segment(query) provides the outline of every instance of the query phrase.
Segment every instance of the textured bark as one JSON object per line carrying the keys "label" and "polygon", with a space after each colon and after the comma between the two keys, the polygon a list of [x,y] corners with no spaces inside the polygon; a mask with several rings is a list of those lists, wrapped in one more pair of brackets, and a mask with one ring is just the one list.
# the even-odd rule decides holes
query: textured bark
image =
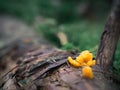
{"label": "textured bark", "polygon": [[101,68],[106,71],[109,70],[113,62],[113,55],[114,55],[117,44],[120,34],[120,0],[118,0],[115,6],[115,7],[112,12],[108,18],[107,22],[106,22],[104,30],[101,37],[101,41],[100,42],[98,51],[97,56],[97,61]]}
{"label": "textured bark", "polygon": [[[70,56],[74,57],[78,54],[76,53],[75,55],[69,52],[67,52],[57,49],[56,48],[43,45],[38,45],[40,46],[35,46],[32,50],[30,49],[20,57],[17,59],[21,61],[20,63],[16,64],[16,67],[15,67],[1,78],[2,80],[1,88],[4,90],[114,90],[119,90],[120,88],[117,84],[110,79],[105,78],[103,72],[99,67],[100,66],[96,65],[93,67],[92,67],[94,75],[94,77],[93,79],[89,79],[83,78],[81,72],[81,68],[75,68],[68,64],[67,61],[67,57]],[[8,57],[11,59],[11,55]],[[20,52],[16,49],[18,53]],[[7,57],[3,59],[6,60],[6,59],[8,56]],[[12,56],[16,56],[14,55],[16,54],[12,55]]]}

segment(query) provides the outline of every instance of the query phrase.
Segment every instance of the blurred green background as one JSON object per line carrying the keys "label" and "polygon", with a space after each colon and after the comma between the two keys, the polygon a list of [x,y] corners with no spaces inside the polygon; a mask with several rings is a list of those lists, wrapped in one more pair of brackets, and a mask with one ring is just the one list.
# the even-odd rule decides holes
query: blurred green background
{"label": "blurred green background", "polygon": [[[87,49],[94,53],[95,56],[96,54],[100,38],[102,31],[103,31],[107,16],[108,16],[110,12],[113,5],[113,0],[0,0],[0,14],[2,15],[6,14],[11,15],[20,19],[26,22],[31,25],[33,25],[35,20],[36,20],[36,17],[40,17],[40,19],[35,26],[36,30],[36,32],[42,33],[46,39],[50,41],[55,46],[64,50],[72,50],[77,49],[80,51]],[[116,53],[114,59],[114,63],[113,65],[114,71],[118,77],[119,79],[120,71],[120,42],[119,42]],[[67,37],[67,41],[64,45],[62,44],[57,36],[58,31],[59,32],[62,32]]]}

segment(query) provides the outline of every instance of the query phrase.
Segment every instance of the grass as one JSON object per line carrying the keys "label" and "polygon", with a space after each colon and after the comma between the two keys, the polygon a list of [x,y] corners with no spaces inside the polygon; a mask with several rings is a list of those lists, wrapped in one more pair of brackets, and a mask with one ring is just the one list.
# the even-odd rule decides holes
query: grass
{"label": "grass", "polygon": [[60,31],[62,31],[67,35],[69,42],[73,44],[73,45],[81,50],[87,49],[91,49],[95,47],[97,46],[95,45],[98,45],[99,40],[102,30],[103,27],[101,23],[101,26],[100,24],[92,23],[85,21],[81,22],[79,22],[70,24],[64,25],[61,26],[62,30]]}
{"label": "grass", "polygon": [[[82,21],[65,24],[60,25],[58,26],[54,20],[52,20],[48,19],[48,22],[44,22],[41,24],[40,24],[38,28],[39,32],[43,33],[46,38],[51,42],[56,45],[56,46],[65,50],[67,49],[67,50],[76,48],[80,50],[81,51],[86,49],[94,52],[95,54],[98,46],[98,45],[101,33],[102,33],[104,26],[104,22],[96,22],[98,23],[94,22]],[[59,33],[59,31],[64,33],[67,37],[68,39],[68,43],[63,46],[61,46],[59,41],[57,37],[55,36],[58,31]]]}

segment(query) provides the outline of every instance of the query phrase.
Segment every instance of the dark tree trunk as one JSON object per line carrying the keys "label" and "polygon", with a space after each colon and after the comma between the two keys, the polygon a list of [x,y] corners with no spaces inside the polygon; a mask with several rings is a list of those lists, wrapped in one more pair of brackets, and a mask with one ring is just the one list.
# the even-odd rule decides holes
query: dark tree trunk
{"label": "dark tree trunk", "polygon": [[101,68],[106,71],[109,70],[113,62],[113,55],[114,55],[117,44],[120,34],[120,0],[118,0],[115,5],[115,8],[114,9],[108,18],[107,22],[106,22],[104,30],[102,34],[100,43],[97,55],[97,61]]}

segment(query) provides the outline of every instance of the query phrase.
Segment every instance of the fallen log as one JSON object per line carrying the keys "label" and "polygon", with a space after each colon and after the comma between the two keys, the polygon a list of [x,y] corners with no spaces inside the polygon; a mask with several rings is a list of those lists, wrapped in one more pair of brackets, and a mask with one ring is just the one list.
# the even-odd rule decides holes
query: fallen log
{"label": "fallen log", "polygon": [[[2,81],[1,88],[3,88],[3,90],[114,90],[119,90],[119,88],[116,83],[111,80],[113,79],[107,78],[103,75],[105,74],[109,76],[109,73],[105,73],[99,66],[100,65],[96,65],[93,67],[94,77],[93,79],[89,79],[83,78],[81,72],[81,68],[75,68],[68,64],[67,58],[68,56],[77,57],[75,56],[79,53],[73,54],[71,52],[67,52],[57,49],[53,47],[42,45],[39,46],[34,46],[36,47],[31,50],[31,48],[27,49],[27,50],[23,55],[19,57],[18,61],[20,61],[17,64],[16,63],[14,68],[1,77]],[[6,58],[9,56],[5,56]],[[18,50],[17,53],[19,53]]]}

